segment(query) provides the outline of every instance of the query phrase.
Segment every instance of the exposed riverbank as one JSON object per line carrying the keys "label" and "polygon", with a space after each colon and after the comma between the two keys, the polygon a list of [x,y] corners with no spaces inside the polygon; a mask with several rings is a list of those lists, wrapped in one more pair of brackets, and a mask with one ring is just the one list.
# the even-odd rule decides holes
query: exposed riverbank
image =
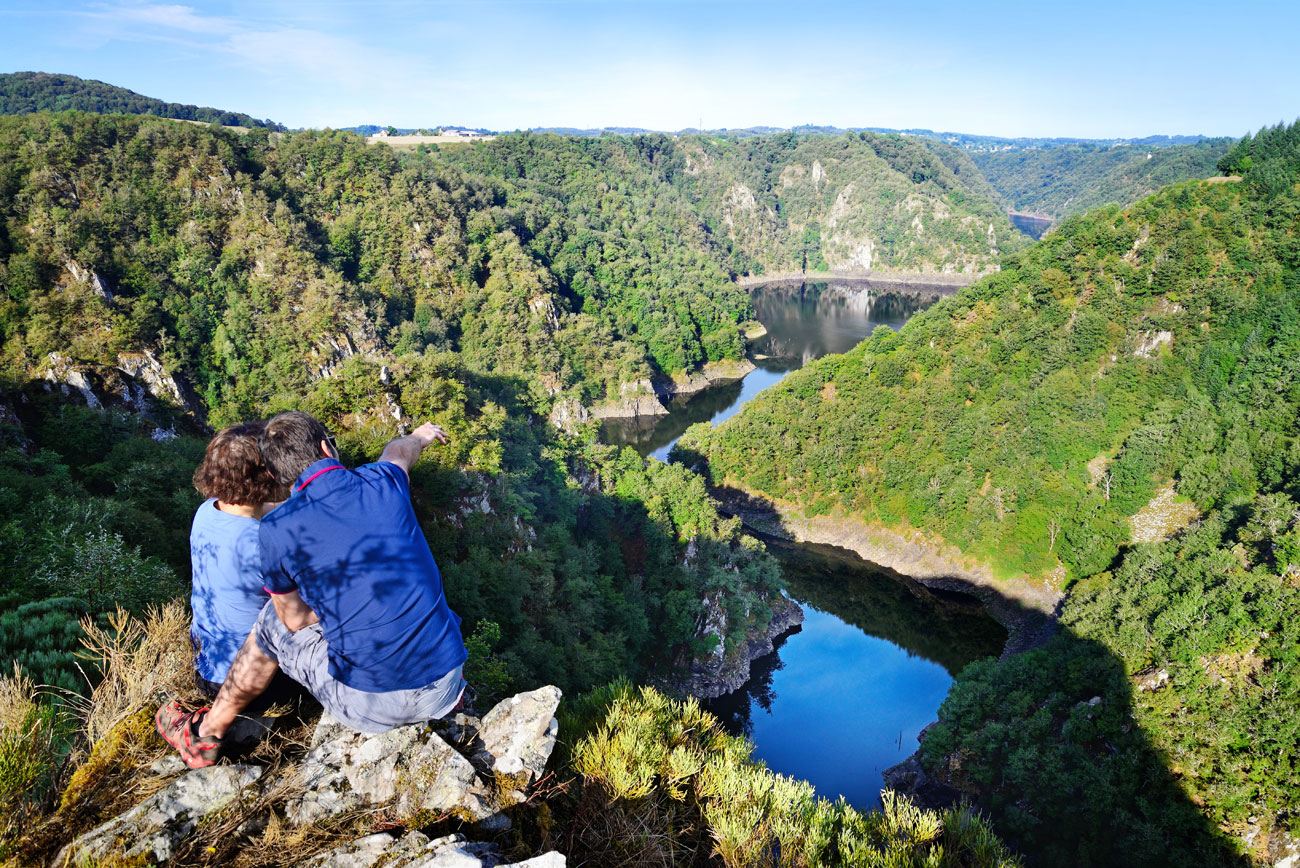
{"label": "exposed riverbank", "polygon": [[980,599],[993,617],[1009,631],[1003,657],[1038,647],[1054,632],[1057,607],[1063,595],[1048,583],[1029,580],[1003,581],[994,577],[988,567],[962,555],[956,548],[929,538],[917,530],[911,533],[850,518],[805,517],[797,507],[730,487],[714,490],[724,512],[739,517],[746,526],[761,533],[798,542],[830,545],[850,551],[867,561],[890,569],[932,589],[968,593]]}

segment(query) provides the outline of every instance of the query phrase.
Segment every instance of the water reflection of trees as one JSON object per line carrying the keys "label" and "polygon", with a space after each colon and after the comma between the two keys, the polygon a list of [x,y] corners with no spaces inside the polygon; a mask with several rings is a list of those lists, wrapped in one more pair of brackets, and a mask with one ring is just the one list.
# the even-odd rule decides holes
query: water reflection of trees
{"label": "water reflection of trees", "polygon": [[975,598],[959,594],[933,592],[919,584],[834,547],[809,544],[794,544],[767,538],[768,548],[781,562],[790,596],[830,613],[867,634],[887,640],[911,653],[939,664],[954,676],[971,661],[1000,654],[1008,635]]}
{"label": "water reflection of trees", "polygon": [[755,707],[769,713],[777,695],[773,686],[774,674],[784,668],[779,652],[790,636],[800,631],[798,627],[774,641],[774,652],[756,660],[751,664],[750,679],[738,691],[705,701],[704,707],[718,718],[729,733],[750,737],[753,733],[753,711]]}
{"label": "water reflection of trees", "polygon": [[939,290],[923,288],[884,287],[859,283],[814,283],[765,286],[755,290],[752,297],[757,317],[769,332],[752,346],[755,353],[781,358],[797,359],[804,363],[829,353],[846,352],[880,325],[898,329],[913,315],[934,303],[942,295]]}
{"label": "water reflection of trees", "polygon": [[[1007,631],[991,618],[976,599],[960,594],[934,593],[914,582],[833,547],[810,544],[795,544],[772,538],[764,538],[770,552],[780,561],[791,597],[829,613],[872,636],[882,638],[904,649],[907,653],[940,664],[953,676],[969,663],[982,658],[999,655],[1006,641]],[[774,674],[783,668],[779,650],[792,633],[777,639],[774,652],[752,662],[750,681],[731,694],[708,701],[704,706],[719,718],[730,733],[752,735],[754,708],[769,711],[777,696],[773,687]]]}

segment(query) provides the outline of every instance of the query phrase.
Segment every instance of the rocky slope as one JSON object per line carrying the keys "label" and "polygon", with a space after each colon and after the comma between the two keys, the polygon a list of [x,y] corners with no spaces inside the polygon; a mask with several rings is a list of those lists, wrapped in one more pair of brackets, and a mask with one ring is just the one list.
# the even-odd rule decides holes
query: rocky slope
{"label": "rocky slope", "polygon": [[[448,821],[460,821],[468,834],[480,836],[510,828],[509,809],[526,801],[530,787],[542,776],[559,732],[555,714],[561,698],[557,688],[545,687],[506,699],[480,718],[460,713],[452,720],[406,726],[373,736],[349,730],[326,716],[317,724],[307,754],[298,762],[272,770],[247,760],[191,771],[171,752],[149,768],[155,779],[140,782],[139,788],[154,794],[62,846],[51,864],[63,866],[103,866],[121,858],[133,865],[186,864],[187,852],[212,846],[216,837],[238,839],[240,848],[253,848],[281,824],[302,831],[297,845],[306,856],[296,864],[306,868],[435,868],[492,868],[506,863],[495,843],[469,841],[464,834],[427,835],[422,829],[445,830]],[[365,829],[364,817],[381,817],[384,830],[317,851],[313,841],[332,841],[341,827]],[[566,863],[563,855],[552,852],[511,864],[536,868],[558,868]],[[311,829],[331,829],[332,835],[313,836]]]}

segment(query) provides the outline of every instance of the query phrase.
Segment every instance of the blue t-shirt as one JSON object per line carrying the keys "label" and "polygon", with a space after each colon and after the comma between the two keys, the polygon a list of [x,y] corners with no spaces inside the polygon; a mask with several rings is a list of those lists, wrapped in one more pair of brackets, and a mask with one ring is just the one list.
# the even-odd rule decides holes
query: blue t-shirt
{"label": "blue t-shirt", "polygon": [[192,572],[191,604],[194,618],[192,633],[197,646],[196,669],[201,677],[215,683],[223,682],[237,652],[249,634],[258,615],[269,596],[264,588],[259,547],[259,520],[223,512],[217,508],[215,499],[209,499],[200,506],[194,517],[190,537]]}
{"label": "blue t-shirt", "polygon": [[406,471],[391,462],[372,463],[350,470],[334,459],[323,459],[306,468],[295,483],[290,498],[263,518],[260,529],[261,556],[267,591],[275,594],[296,591],[318,615],[328,648],[331,674],[344,684],[365,692],[383,692],[427,686],[463,663],[467,655],[460,632],[460,619],[447,605],[439,571],[413,510]]}

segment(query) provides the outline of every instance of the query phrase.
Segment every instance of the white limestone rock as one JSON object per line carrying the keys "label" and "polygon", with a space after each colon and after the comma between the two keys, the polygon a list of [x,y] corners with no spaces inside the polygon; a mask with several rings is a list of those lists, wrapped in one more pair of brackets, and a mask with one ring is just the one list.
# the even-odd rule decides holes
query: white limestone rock
{"label": "white limestone rock", "polygon": [[150,395],[160,402],[177,406],[186,406],[185,396],[178,381],[168,373],[160,361],[149,350],[138,353],[119,353],[115,366],[117,370],[138,381],[143,382]]}
{"label": "white limestone rock", "polygon": [[483,717],[479,729],[484,761],[497,775],[510,776],[516,785],[506,796],[514,803],[523,801],[524,796],[518,789],[537,780],[541,775],[553,749],[558,731],[558,722],[555,716],[562,694],[556,686],[544,686],[533,691],[519,694],[502,701]]}
{"label": "white limestone rock", "polygon": [[548,417],[548,421],[555,427],[566,434],[573,435],[592,418],[588,411],[577,399],[570,397],[556,402]]}
{"label": "white limestone rock", "polygon": [[301,863],[297,868],[419,868],[495,868],[503,863],[497,848],[492,843],[469,842],[461,835],[451,835],[432,840],[419,831],[412,831],[399,838],[389,833],[379,833],[355,840],[327,853]]}
{"label": "white limestone rock", "polygon": [[567,861],[565,856],[557,851],[550,852],[516,863],[511,863],[500,868],[565,868]]}
{"label": "white limestone rock", "polygon": [[[547,686],[503,700],[480,721],[460,714],[454,721],[409,725],[376,735],[354,732],[325,714],[314,732],[310,749],[296,773],[298,795],[287,802],[285,814],[293,824],[305,824],[360,808],[382,808],[398,824],[430,814],[451,814],[487,829],[509,828],[509,821],[502,809],[525,801],[527,787],[541,776],[555,744],[559,725],[554,715],[562,695],[557,687]],[[464,754],[453,745],[463,745]]]}
{"label": "white limestone rock", "polygon": [[203,818],[227,808],[258,781],[263,771],[261,767],[242,765],[217,765],[187,773],[142,803],[76,839],[59,853],[53,864],[69,866],[94,864],[113,854],[129,859],[146,855],[159,864],[168,861],[181,841],[195,830]]}
{"label": "white limestone rock", "polygon": [[414,724],[377,734],[359,733],[346,728],[326,715],[319,723],[310,749],[299,771],[302,794],[288,802],[285,813],[293,823],[304,824],[360,807],[385,807],[400,821],[426,811],[456,813],[469,820],[480,821],[496,813],[488,786],[479,778],[470,762],[434,733],[427,724]]}

